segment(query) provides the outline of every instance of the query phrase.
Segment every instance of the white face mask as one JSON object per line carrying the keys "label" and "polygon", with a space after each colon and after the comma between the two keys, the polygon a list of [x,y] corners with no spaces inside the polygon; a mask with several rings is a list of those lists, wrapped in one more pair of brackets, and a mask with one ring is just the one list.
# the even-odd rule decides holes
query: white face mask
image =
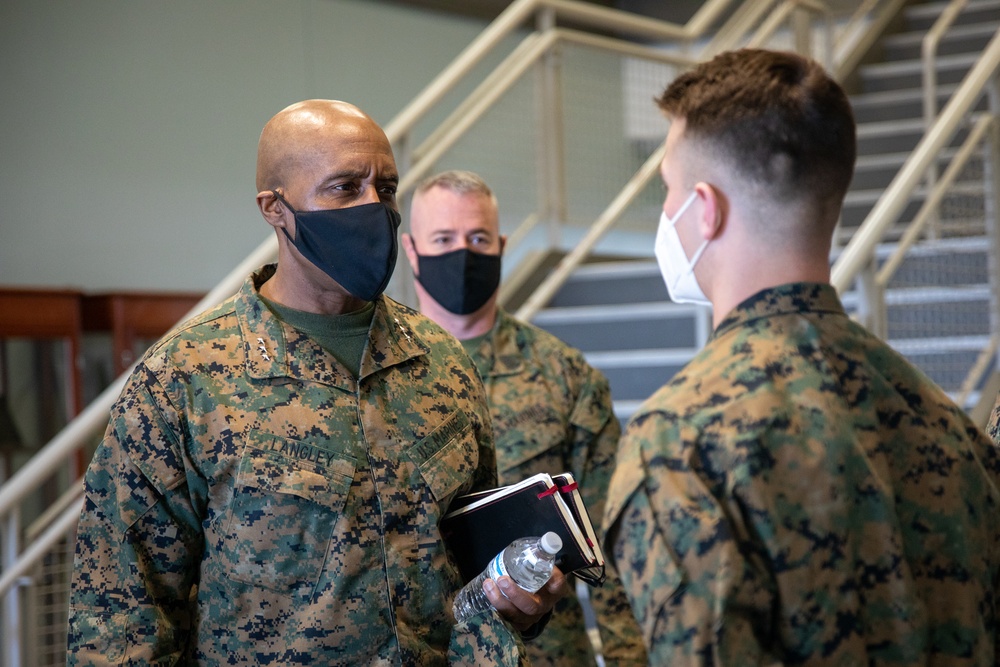
{"label": "white face mask", "polygon": [[691,194],[674,215],[672,219],[662,212],[655,242],[655,254],[671,300],[678,303],[691,303],[703,305],[712,305],[698,284],[694,273],[694,267],[710,241],[705,240],[697,250],[689,262],[675,227],[677,221],[696,198],[696,191]]}

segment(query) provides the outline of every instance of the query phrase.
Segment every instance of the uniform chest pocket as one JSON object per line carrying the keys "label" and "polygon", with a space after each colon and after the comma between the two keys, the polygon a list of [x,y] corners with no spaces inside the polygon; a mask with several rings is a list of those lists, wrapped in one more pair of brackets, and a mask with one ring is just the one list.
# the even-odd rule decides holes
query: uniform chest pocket
{"label": "uniform chest pocket", "polygon": [[456,411],[444,422],[428,435],[407,450],[408,457],[418,466],[421,476],[435,498],[443,507],[447,507],[453,494],[471,479],[478,465],[479,453],[478,444],[472,424],[464,412]]}
{"label": "uniform chest pocket", "polygon": [[312,445],[266,436],[271,439],[267,450],[249,444],[239,464],[233,500],[224,524],[222,558],[226,576],[241,582],[291,595],[312,593],[321,572],[335,525],[342,511],[352,483],[356,462],[349,456],[320,449]]}

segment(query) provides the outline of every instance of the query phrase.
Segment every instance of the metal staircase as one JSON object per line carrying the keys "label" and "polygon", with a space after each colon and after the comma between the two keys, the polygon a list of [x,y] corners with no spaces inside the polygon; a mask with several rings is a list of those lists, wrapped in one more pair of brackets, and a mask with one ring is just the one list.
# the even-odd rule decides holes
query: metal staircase
{"label": "metal staircase", "polygon": [[[945,198],[936,222],[923,241],[911,249],[890,280],[884,295],[885,305],[880,334],[969,409],[976,405],[985,376],[969,379],[969,374],[996,332],[996,235],[990,224],[990,201],[997,201],[981,155],[971,160]],[[533,321],[586,353],[589,360],[609,377],[619,418],[627,418],[643,400],[672,377],[704,343],[710,331],[710,314],[703,308],[670,302],[654,261],[591,263],[578,268]],[[857,230],[927,131],[921,50],[924,40],[949,3],[927,2],[904,8],[899,31],[882,37],[873,52],[879,59],[862,66],[846,85],[857,91],[851,96],[858,124],[859,154],[855,177],[845,201],[837,246],[842,246]],[[940,109],[954,93],[989,41],[1000,31],[1000,0],[968,2],[937,43],[935,108]],[[873,270],[883,266],[929,193],[927,186],[918,188],[884,242],[878,245]],[[968,131],[962,129],[936,159],[939,174],[954,159]],[[860,297],[855,289],[841,295],[849,312],[858,313]],[[974,108],[981,112],[988,107],[985,94]],[[836,261],[841,249],[836,248],[831,259]]]}

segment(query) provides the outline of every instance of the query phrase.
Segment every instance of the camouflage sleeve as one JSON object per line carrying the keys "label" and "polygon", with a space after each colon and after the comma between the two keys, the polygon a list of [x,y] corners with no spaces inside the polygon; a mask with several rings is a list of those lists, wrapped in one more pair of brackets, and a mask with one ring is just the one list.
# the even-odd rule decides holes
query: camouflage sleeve
{"label": "camouflage sleeve", "polygon": [[987,426],[987,432],[993,441],[999,445],[1000,445],[1000,394],[998,394],[997,401],[994,407]]}
{"label": "camouflage sleeve", "polygon": [[192,617],[190,596],[200,561],[200,522],[194,517],[175,443],[145,384],[134,380],[113,409],[111,422],[85,477],[86,503],[79,523],[71,592],[67,664],[74,667],[120,664],[175,665],[183,656]]}
{"label": "camouflage sleeve", "polygon": [[[581,494],[593,520],[598,523],[603,515],[606,496],[614,465],[615,455],[620,434],[620,425],[614,413],[608,381],[602,373],[591,368],[588,381],[583,386],[570,420],[574,428],[574,439],[572,450],[577,459],[571,468],[580,482]],[[647,657],[638,625],[630,610],[628,600],[617,572],[609,563],[606,582],[602,587],[589,589],[590,601],[595,613],[605,665],[621,667],[647,665]]]}
{"label": "camouflage sleeve", "polygon": [[[678,438],[661,425],[654,428],[647,420],[642,427],[631,424],[622,439],[616,471],[612,481],[604,524],[608,551],[618,569],[649,653],[649,664],[677,666],[723,664],[758,665],[780,664],[757,639],[768,634],[765,626],[771,616],[775,592],[770,576],[737,548],[726,511],[707,490],[695,471],[698,467],[685,458],[691,454],[690,446],[660,447],[665,438]],[[651,440],[657,453],[648,460],[642,454]],[[681,453],[669,456],[671,449]]]}
{"label": "camouflage sleeve", "polygon": [[463,667],[478,667],[482,665],[493,665],[499,667],[530,667],[525,647],[518,632],[493,609],[489,613],[477,614],[466,621],[453,627],[449,645],[448,664]]}

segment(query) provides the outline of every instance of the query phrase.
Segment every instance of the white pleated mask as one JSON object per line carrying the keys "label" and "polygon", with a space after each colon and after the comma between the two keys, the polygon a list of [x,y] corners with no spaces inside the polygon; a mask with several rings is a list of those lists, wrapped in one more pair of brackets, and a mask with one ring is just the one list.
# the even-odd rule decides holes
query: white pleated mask
{"label": "white pleated mask", "polygon": [[705,240],[696,251],[689,261],[675,227],[676,223],[698,195],[693,191],[672,218],[662,211],[655,242],[655,253],[661,273],[672,301],[679,303],[690,303],[702,305],[712,305],[698,283],[694,273],[695,266],[710,241]]}

